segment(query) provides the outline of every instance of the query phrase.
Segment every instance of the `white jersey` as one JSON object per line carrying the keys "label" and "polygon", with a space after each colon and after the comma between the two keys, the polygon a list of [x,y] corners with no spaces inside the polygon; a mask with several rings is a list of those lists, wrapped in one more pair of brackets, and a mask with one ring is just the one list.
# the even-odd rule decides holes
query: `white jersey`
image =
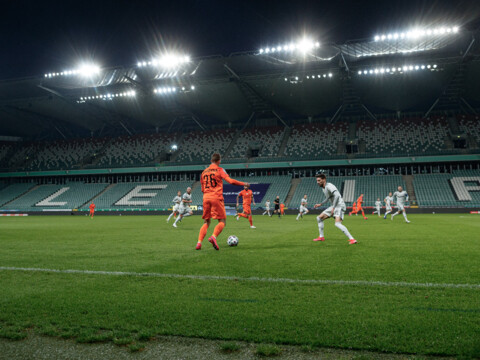
{"label": "white jersey", "polygon": [[180,204],[182,200],[180,196],[177,196],[171,201],[175,204]]}
{"label": "white jersey", "polygon": [[[185,203],[182,201],[180,204],[180,213],[183,214],[188,212],[191,210],[190,207],[190,203]],[[191,200],[191,194],[185,193],[184,193],[182,197],[182,200],[192,201]]]}
{"label": "white jersey", "polygon": [[376,201],[375,204],[376,208],[380,208],[382,203],[380,202],[382,201]]}
{"label": "white jersey", "polygon": [[391,205],[393,201],[393,195],[392,197],[388,196],[386,196],[385,199],[386,207],[391,208]]}
{"label": "white jersey", "polygon": [[306,207],[307,203],[307,199],[303,198],[301,200],[301,205],[302,207]]}
{"label": "white jersey", "polygon": [[270,208],[270,201],[267,201],[265,204],[267,210],[271,209]]}
{"label": "white jersey", "polygon": [[323,190],[326,200],[328,200],[334,208],[341,207],[345,207],[345,204],[343,199],[337,188],[332,184],[330,183],[326,183],[325,188],[323,188]]}
{"label": "white jersey", "polygon": [[393,195],[393,197],[396,197],[397,206],[402,207],[404,206],[406,201],[408,201],[408,195],[406,191],[405,190],[400,192],[398,191],[396,191]]}

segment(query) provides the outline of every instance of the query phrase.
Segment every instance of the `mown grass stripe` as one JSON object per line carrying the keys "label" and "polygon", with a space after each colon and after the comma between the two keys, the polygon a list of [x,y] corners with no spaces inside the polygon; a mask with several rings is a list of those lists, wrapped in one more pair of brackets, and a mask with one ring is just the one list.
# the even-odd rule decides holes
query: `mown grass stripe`
{"label": "mown grass stripe", "polygon": [[410,287],[433,288],[455,288],[480,289],[480,284],[460,284],[438,283],[395,282],[372,281],[358,280],[339,280],[317,279],[300,279],[278,278],[246,277],[223,276],[205,275],[173,274],[165,273],[142,273],[132,272],[87,270],[65,269],[26,268],[22,267],[0,267],[0,271],[13,271],[36,272],[42,272],[68,274],[101,275],[112,276],[126,276],[147,277],[170,278],[202,280],[219,280],[242,281],[282,283],[305,284],[336,285],[382,287]]}

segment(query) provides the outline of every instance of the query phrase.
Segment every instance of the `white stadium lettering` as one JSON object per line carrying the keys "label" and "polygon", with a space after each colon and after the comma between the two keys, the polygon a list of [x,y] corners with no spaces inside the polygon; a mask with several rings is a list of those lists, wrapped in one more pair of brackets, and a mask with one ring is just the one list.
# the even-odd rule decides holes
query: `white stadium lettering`
{"label": "white stadium lettering", "polygon": [[52,202],[52,200],[58,197],[69,190],[71,188],[67,187],[65,187],[60,189],[54,193],[43,200],[37,203],[35,206],[42,207],[47,206],[63,206],[67,204],[67,202]]}
{"label": "white stadium lettering", "polygon": [[343,194],[343,200],[346,202],[351,202],[355,201],[354,197],[355,191],[355,180],[346,180],[344,181]]}
{"label": "white stadium lettering", "polygon": [[168,185],[141,185],[137,186],[123,197],[114,204],[120,206],[135,206],[148,205],[150,202],[150,200],[130,200],[136,198],[152,198],[156,196],[159,192],[153,192],[145,193],[147,192],[142,193],[141,190],[160,190],[165,189]]}
{"label": "white stadium lettering", "polygon": [[[469,192],[472,191],[480,191],[480,176],[474,176],[472,177],[455,177],[450,180],[455,195],[459,201],[472,201],[472,198]],[[465,182],[473,182],[478,185],[465,185]]]}

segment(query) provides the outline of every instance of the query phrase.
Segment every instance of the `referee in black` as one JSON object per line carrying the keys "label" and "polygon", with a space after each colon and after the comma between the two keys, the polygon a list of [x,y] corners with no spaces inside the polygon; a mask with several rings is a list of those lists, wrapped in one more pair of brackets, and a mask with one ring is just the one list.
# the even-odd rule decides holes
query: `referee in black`
{"label": "referee in black", "polygon": [[280,208],[280,200],[278,194],[274,201],[274,206],[275,206],[274,210],[274,214],[277,213],[279,218],[281,217]]}

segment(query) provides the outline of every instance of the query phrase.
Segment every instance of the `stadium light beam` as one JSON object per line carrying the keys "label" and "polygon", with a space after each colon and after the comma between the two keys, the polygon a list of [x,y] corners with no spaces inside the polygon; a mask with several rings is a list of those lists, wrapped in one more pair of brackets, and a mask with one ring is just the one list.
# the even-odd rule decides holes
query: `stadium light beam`
{"label": "stadium light beam", "polygon": [[397,32],[385,34],[375,35],[374,40],[375,42],[384,41],[394,41],[400,39],[418,39],[422,37],[429,36],[439,36],[437,35],[447,36],[452,34],[456,34],[460,31],[458,26],[442,26],[444,27],[432,28],[418,28],[412,29],[408,31],[399,33]]}

